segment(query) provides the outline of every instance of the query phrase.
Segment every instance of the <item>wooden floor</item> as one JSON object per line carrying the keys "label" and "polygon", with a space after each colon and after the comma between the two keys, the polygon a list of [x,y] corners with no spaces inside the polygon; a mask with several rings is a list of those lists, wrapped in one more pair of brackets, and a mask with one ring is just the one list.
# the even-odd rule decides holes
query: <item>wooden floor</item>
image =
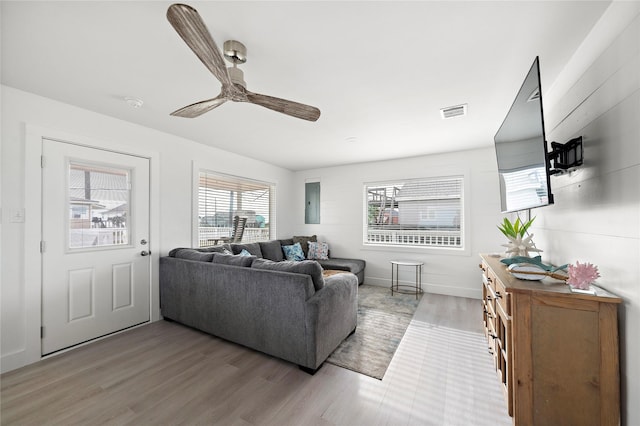
{"label": "wooden floor", "polygon": [[161,424],[278,425],[508,425],[511,421],[482,335],[480,301],[430,294],[425,294],[382,382],[327,363],[312,377],[294,365],[170,322],[161,321],[130,330],[5,374],[1,376],[1,425],[84,424],[150,425]]}

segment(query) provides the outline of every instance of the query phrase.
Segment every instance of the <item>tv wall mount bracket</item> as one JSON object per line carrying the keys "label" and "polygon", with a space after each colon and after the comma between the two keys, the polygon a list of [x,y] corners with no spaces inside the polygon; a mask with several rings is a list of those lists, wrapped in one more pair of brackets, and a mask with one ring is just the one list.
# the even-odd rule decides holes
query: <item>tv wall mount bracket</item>
{"label": "tv wall mount bracket", "polygon": [[552,151],[548,154],[548,158],[550,165],[550,172],[552,175],[566,173],[583,164],[583,155],[582,136],[579,136],[563,144],[555,142],[551,142]]}

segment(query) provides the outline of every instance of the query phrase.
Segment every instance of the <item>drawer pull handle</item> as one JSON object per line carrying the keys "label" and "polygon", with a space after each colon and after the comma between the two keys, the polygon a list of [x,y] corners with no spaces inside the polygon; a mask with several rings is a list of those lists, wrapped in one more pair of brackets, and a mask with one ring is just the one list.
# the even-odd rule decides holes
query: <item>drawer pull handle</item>
{"label": "drawer pull handle", "polygon": [[489,334],[489,338],[490,337],[495,340],[496,338],[497,340],[498,336],[494,334]]}
{"label": "drawer pull handle", "polygon": [[492,278],[490,276],[489,278],[488,276],[487,281],[491,283],[492,282],[493,282]]}
{"label": "drawer pull handle", "polygon": [[494,354],[494,352],[489,346],[488,351],[488,353],[492,355]]}
{"label": "drawer pull handle", "polygon": [[502,296],[500,292],[498,291],[496,291],[495,294],[497,299],[503,298],[502,297]]}

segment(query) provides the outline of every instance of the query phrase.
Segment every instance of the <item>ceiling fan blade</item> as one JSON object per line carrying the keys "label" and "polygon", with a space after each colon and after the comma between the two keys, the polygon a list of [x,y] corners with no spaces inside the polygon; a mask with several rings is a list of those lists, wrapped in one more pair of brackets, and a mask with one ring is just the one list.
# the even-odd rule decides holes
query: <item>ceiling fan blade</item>
{"label": "ceiling fan blade", "polygon": [[216,44],[199,14],[195,9],[190,6],[183,4],[172,4],[167,11],[167,18],[175,30],[196,55],[218,80],[224,85],[232,85],[224,60]]}
{"label": "ceiling fan blade", "polygon": [[246,91],[247,101],[264,107],[278,112],[302,119],[315,122],[320,116],[321,112],[318,108],[292,101]]}
{"label": "ceiling fan blade", "polygon": [[227,99],[222,95],[220,95],[215,98],[203,101],[192,104],[179,109],[171,113],[170,115],[175,116],[186,118],[195,118],[223,104]]}

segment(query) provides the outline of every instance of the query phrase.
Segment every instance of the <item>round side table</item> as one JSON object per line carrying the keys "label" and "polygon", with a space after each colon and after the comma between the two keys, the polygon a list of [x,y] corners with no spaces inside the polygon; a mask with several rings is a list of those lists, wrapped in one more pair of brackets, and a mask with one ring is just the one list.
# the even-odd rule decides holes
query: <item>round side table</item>
{"label": "round side table", "polygon": [[[415,294],[417,300],[419,294],[423,294],[422,283],[422,267],[424,262],[405,260],[391,260],[390,262],[392,267],[391,286],[391,292],[393,297],[394,292],[406,294]],[[409,266],[415,268],[416,277],[415,286],[404,284],[399,284],[399,266]]]}

